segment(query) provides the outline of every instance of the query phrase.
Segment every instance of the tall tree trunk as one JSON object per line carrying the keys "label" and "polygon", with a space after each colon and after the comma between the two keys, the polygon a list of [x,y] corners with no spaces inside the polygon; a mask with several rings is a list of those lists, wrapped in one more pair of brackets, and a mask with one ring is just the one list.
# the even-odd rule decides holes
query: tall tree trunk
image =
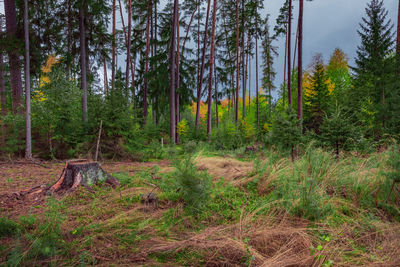
{"label": "tall tree trunk", "polygon": [[28,5],[28,0],[24,0],[24,25],[25,47],[25,87],[26,109],[26,143],[25,158],[29,160],[32,159],[32,150],[31,127],[31,103],[30,99],[31,95],[30,88],[30,58],[29,39],[29,35],[28,12],[29,12]]}
{"label": "tall tree trunk", "polygon": [[208,28],[209,18],[210,6],[211,0],[208,0],[208,5],[207,9],[206,20],[204,36],[204,40],[202,52],[201,66],[199,80],[199,85],[197,89],[197,101],[196,118],[195,122],[196,132],[198,129],[199,122],[200,108],[202,90],[202,84],[204,72],[205,58],[207,43],[207,38]]}
{"label": "tall tree trunk", "polygon": [[[177,43],[176,50],[177,48],[176,59],[176,84],[175,88],[176,100],[176,127],[177,129],[178,124],[180,121],[180,103],[179,99],[180,99],[179,93],[180,81],[180,33],[179,14],[179,5],[178,7],[177,17],[176,19]],[[177,132],[175,138],[176,143],[179,143],[179,136]]]}
{"label": "tall tree trunk", "polygon": [[385,128],[385,99],[386,101],[385,96],[385,84],[383,80],[382,85],[382,107],[383,111],[382,116],[382,128]]}
{"label": "tall tree trunk", "polygon": [[115,85],[115,78],[116,60],[116,0],[113,0],[112,9],[112,67],[112,78],[111,76],[112,82],[111,80],[112,85],[112,89],[114,89]]}
{"label": "tall tree trunk", "polygon": [[259,115],[259,86],[258,81],[259,83],[258,76],[258,16],[256,19],[256,32],[255,36],[256,40],[255,39],[256,55],[256,101],[257,109],[256,113],[257,123],[257,128],[258,130],[260,126]]}
{"label": "tall tree trunk", "polygon": [[[126,58],[126,66],[125,81],[125,85],[128,90],[129,84],[129,73],[131,61],[131,53],[130,49],[131,39],[131,29],[132,13],[131,15],[132,9],[132,5],[131,0],[128,0],[128,19],[127,38],[127,44],[126,49],[127,47]],[[147,25],[149,20],[150,19],[147,19]],[[146,46],[146,52],[147,50],[147,44]],[[148,35],[147,33],[147,37],[148,39]],[[148,32],[148,30],[145,31]],[[147,59],[147,54],[146,57]]]}
{"label": "tall tree trunk", "polygon": [[178,0],[174,0],[174,8],[172,20],[172,29],[171,40],[170,63],[170,135],[171,141],[175,143],[176,130],[175,115],[175,64],[176,66],[175,58],[176,36],[176,18],[178,15]]}
{"label": "tall tree trunk", "polygon": [[81,5],[79,9],[79,20],[80,42],[80,56],[81,78],[81,88],[83,92],[82,99],[82,116],[83,122],[87,123],[88,121],[88,117],[87,96],[87,89],[86,56],[86,43],[85,45],[86,37],[85,26],[84,22],[85,18],[84,9],[85,5],[85,1],[82,1]]}
{"label": "tall tree trunk", "polygon": [[[23,93],[22,89],[21,70],[20,62],[18,53],[16,49],[9,49],[8,53],[10,72],[10,81],[12,92],[12,108],[14,115],[19,111],[22,115],[23,111],[23,106],[22,97]],[[5,0],[4,2],[6,22],[6,32],[9,39],[16,40],[17,38],[16,34],[17,32],[17,18],[16,11],[15,0]]]}
{"label": "tall tree trunk", "polygon": [[[287,59],[288,37],[287,25],[285,25],[286,32],[285,49],[284,66],[284,85],[286,85],[287,72],[286,71],[287,63]],[[285,90],[283,90],[284,107],[286,106],[285,97]]]}
{"label": "tall tree trunk", "polygon": [[302,78],[303,74],[302,63],[302,55],[303,49],[302,45],[303,41],[303,14],[304,0],[300,0],[299,17],[299,28],[298,49],[298,118],[301,119],[303,118],[302,95],[303,97],[302,86]]}
{"label": "tall tree trunk", "polygon": [[102,44],[103,56],[103,63],[104,79],[104,91],[105,95],[108,95],[108,79],[107,70],[106,57],[106,53],[104,45],[104,43]]}
{"label": "tall tree trunk", "polygon": [[[4,51],[0,51],[0,98],[1,112],[1,116],[3,117],[7,116],[7,112],[6,93],[5,86],[4,73],[3,52]],[[1,130],[2,138],[1,143],[4,148],[6,144],[6,127],[3,119],[1,119]],[[2,17],[0,17],[0,34],[2,34],[2,26],[3,24]]]}
{"label": "tall tree trunk", "polygon": [[297,27],[296,36],[295,46],[294,50],[293,61],[293,65],[292,69],[294,73],[296,60],[297,51],[298,39],[299,31],[299,27]]}
{"label": "tall tree trunk", "polygon": [[[200,81],[200,19],[201,11],[200,4],[201,6],[200,0],[198,0],[198,13],[197,30],[197,88],[199,88],[200,84],[199,85]],[[197,110],[196,111],[197,113]]]}
{"label": "tall tree trunk", "polygon": [[289,107],[293,106],[292,105],[292,98],[291,79],[291,38],[292,18],[292,0],[289,0],[289,4],[288,23],[288,49],[287,53],[288,59],[288,99]]}
{"label": "tall tree trunk", "polygon": [[241,12],[242,18],[241,24],[242,28],[241,45],[242,52],[241,57],[242,77],[242,118],[243,120],[246,116],[246,104],[245,106],[246,100],[246,73],[245,54],[245,38],[244,40],[245,34],[245,23],[244,6],[244,2],[246,2],[242,0]]}
{"label": "tall tree trunk", "polygon": [[[67,5],[68,5],[67,16],[68,29],[67,44],[68,57],[72,58],[72,13],[71,0],[68,0]],[[71,78],[71,70],[72,62],[67,62],[66,67],[67,77],[70,78]]]}
{"label": "tall tree trunk", "polygon": [[239,37],[240,39],[239,32],[239,0],[236,0],[236,67],[237,71],[236,76],[236,88],[235,107],[235,121],[237,125],[239,118],[239,78],[240,74],[239,57]]}
{"label": "tall tree trunk", "polygon": [[212,116],[212,85],[213,73],[214,63],[215,43],[215,33],[217,5],[217,0],[214,0],[213,12],[212,23],[211,42],[210,61],[209,81],[208,100],[208,111],[207,124],[207,128],[208,140],[211,141]]}
{"label": "tall tree trunk", "polygon": [[148,80],[149,62],[149,58],[150,38],[149,32],[150,26],[150,17],[151,3],[152,2],[148,1],[147,12],[146,34],[146,42],[145,63],[145,71],[144,80],[143,97],[143,101],[144,112],[143,114],[144,118],[144,122],[145,124],[147,119],[148,113],[147,93],[148,89]]}
{"label": "tall tree trunk", "polygon": [[[218,92],[217,79],[217,75],[216,60],[214,56],[214,77],[215,95],[216,113],[216,127],[219,128],[219,121],[218,104],[219,99],[218,96]],[[229,101],[228,103],[228,110],[229,108]]]}
{"label": "tall tree trunk", "polygon": [[399,0],[398,7],[398,13],[397,30],[397,34],[396,49],[398,54],[400,55],[400,0]]}
{"label": "tall tree trunk", "polygon": [[249,58],[249,49],[250,39],[250,35],[248,32],[247,36],[248,38],[247,43],[246,50],[243,51],[246,53],[246,59],[243,66],[244,68],[244,82],[243,99],[243,106],[245,113],[246,111],[246,104],[247,86],[248,74]]}
{"label": "tall tree trunk", "polygon": [[249,62],[248,67],[249,65],[248,69],[249,69],[248,73],[249,79],[248,78],[249,82],[249,92],[248,97],[249,103],[248,101],[249,105],[248,103],[249,107],[249,114],[251,110],[250,104],[251,106],[251,57],[249,57]]}

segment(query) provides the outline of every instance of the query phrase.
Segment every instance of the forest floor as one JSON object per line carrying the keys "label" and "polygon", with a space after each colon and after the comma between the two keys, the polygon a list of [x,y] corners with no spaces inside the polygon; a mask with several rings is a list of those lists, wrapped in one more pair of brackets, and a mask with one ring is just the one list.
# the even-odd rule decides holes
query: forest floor
{"label": "forest floor", "polygon": [[[251,186],[257,176],[254,165],[266,162],[266,158],[256,163],[253,158],[247,159],[216,155],[197,157],[196,162],[199,171],[207,171],[213,178],[212,202],[206,212],[193,215],[186,215],[183,200],[171,201],[169,196],[161,190],[163,177],[173,174],[174,168],[168,160],[143,163],[131,162],[117,162],[103,163],[102,167],[121,181],[121,186],[116,189],[96,186],[92,192],[82,187],[68,195],[56,195],[35,199],[16,199],[13,193],[41,184],[52,185],[59,177],[65,163],[43,162],[42,166],[23,162],[0,164],[0,266],[83,266],[87,265],[106,266],[355,266],[359,265],[376,266],[400,266],[400,224],[394,216],[379,211],[369,212],[354,201],[346,200],[344,185],[338,198],[332,192],[329,202],[342,211],[339,215],[335,214],[320,222],[311,221],[292,215],[282,209],[268,208],[268,212],[261,211],[277,202],[266,198],[274,188],[268,186],[278,175],[278,169],[287,169],[291,164],[288,159],[276,163],[274,170],[270,169],[267,179],[251,193]],[[355,162],[360,168],[354,170],[361,176],[375,175],[377,170],[364,159]],[[158,204],[141,203],[141,194],[154,192],[159,198]]]}

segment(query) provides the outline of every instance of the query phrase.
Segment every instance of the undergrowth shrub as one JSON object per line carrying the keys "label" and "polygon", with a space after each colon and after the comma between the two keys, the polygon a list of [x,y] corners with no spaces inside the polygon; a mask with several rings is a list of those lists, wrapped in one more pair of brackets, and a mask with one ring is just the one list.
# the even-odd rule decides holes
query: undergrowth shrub
{"label": "undergrowth shrub", "polygon": [[19,229],[19,227],[17,223],[12,220],[5,218],[0,218],[0,238],[5,237],[12,236],[18,233]]}

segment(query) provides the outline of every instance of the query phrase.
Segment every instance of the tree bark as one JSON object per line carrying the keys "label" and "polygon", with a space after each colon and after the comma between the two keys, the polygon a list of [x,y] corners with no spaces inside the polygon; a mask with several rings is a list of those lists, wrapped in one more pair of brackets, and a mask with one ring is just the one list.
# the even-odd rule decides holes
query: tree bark
{"label": "tree bark", "polygon": [[176,19],[178,11],[178,4],[179,4],[178,0],[174,0],[174,7],[172,19],[172,29],[171,40],[170,63],[170,135],[171,141],[175,143],[176,130],[175,115],[175,64],[176,66],[175,58],[176,36]]}
{"label": "tree bark", "polygon": [[147,93],[148,89],[148,81],[149,63],[149,59],[150,39],[149,31],[150,29],[150,19],[151,3],[152,2],[148,1],[147,12],[146,34],[146,42],[145,63],[145,73],[144,78],[143,99],[143,105],[144,109],[143,112],[144,120],[144,124],[146,124],[148,113]]}
{"label": "tree bark", "polygon": [[299,17],[299,28],[298,49],[298,119],[302,119],[303,117],[302,96],[303,95],[302,88],[302,78],[303,74],[302,65],[302,54],[303,46],[302,48],[303,38],[303,14],[304,0],[300,0]]}
{"label": "tree bark", "polygon": [[238,123],[239,115],[239,90],[239,78],[240,74],[239,59],[239,15],[239,0],[236,0],[236,72],[237,70],[236,77],[236,88],[235,107],[235,120],[236,124]]}
{"label": "tree bark", "polygon": [[400,55],[400,0],[399,0],[398,5],[398,14],[397,29],[397,33],[396,48],[397,54]]}
{"label": "tree bark", "polygon": [[292,105],[292,99],[291,80],[291,37],[292,17],[292,0],[289,0],[288,27],[288,49],[287,53],[288,59],[288,98],[289,107],[293,106]]}
{"label": "tree bark", "polygon": [[[177,52],[176,53],[176,84],[175,88],[176,100],[176,109],[175,113],[176,117],[176,121],[175,123],[177,129],[178,124],[180,121],[180,98],[179,94],[180,80],[180,34],[179,13],[179,4],[178,6],[178,10],[176,20],[177,43],[176,48]],[[179,144],[179,136],[177,132],[176,131],[175,142]]]}
{"label": "tree bark", "polygon": [[[0,51],[0,99],[1,111],[1,115],[3,118],[8,115],[7,114],[7,109],[6,92],[5,87],[4,72],[3,51]],[[4,148],[6,144],[6,127],[3,119],[1,119],[1,128],[2,138],[1,143]],[[2,26],[3,24],[2,17],[0,17],[0,35],[2,32]]]}
{"label": "tree bark", "polygon": [[207,124],[207,128],[208,140],[211,141],[212,116],[212,85],[213,73],[214,63],[215,43],[215,33],[217,5],[217,0],[214,0],[213,12],[212,23],[211,42],[210,61],[209,81],[208,100],[208,111]]}
{"label": "tree bark", "polygon": [[[288,37],[287,25],[285,25],[286,31],[285,48],[284,66],[284,85],[286,85],[287,72],[286,71],[287,63],[287,59]],[[283,96],[284,102],[284,106],[286,106],[285,101],[285,90],[283,90]]]}
{"label": "tree bark", "polygon": [[245,52],[245,38],[244,40],[245,34],[245,23],[244,6],[244,2],[246,1],[242,1],[241,11],[242,15],[241,24],[242,28],[241,43],[241,47],[242,51],[241,58],[242,78],[242,104],[242,119],[244,119],[246,115],[246,104],[245,106],[246,98],[246,71]]}
{"label": "tree bark", "polygon": [[[128,0],[128,19],[127,38],[127,44],[126,49],[127,47],[126,56],[126,66],[125,81],[125,85],[128,90],[129,87],[129,74],[131,59],[131,53],[130,49],[131,39],[131,25],[132,17],[131,13],[132,9],[132,5],[131,0]],[[147,25],[148,23],[148,18],[147,20]],[[146,56],[146,61],[147,59],[147,54]],[[148,35],[147,33],[147,37],[148,39]]]}
{"label": "tree bark", "polygon": [[83,122],[87,123],[88,121],[87,96],[87,83],[86,62],[86,43],[85,45],[86,39],[86,35],[84,22],[85,18],[85,11],[84,9],[85,5],[85,1],[83,0],[79,9],[79,20],[80,42],[80,53],[81,81],[81,88],[83,92],[82,99],[82,116]]}
{"label": "tree bark", "polygon": [[[21,70],[20,62],[18,53],[18,49],[9,49],[8,56],[9,60],[10,72],[10,81],[12,92],[12,108],[14,115],[18,112],[22,114],[23,112],[23,106],[22,97],[23,93],[22,89]],[[8,38],[13,40],[17,40],[17,16],[16,11],[15,0],[5,0],[4,2],[6,22],[6,31]]]}
{"label": "tree bark", "polygon": [[116,64],[115,60],[116,48],[115,50],[116,42],[116,0],[113,0],[112,9],[112,78],[111,76],[112,82],[111,80],[112,85],[112,89],[114,89],[115,83],[115,72]]}
{"label": "tree bark", "polygon": [[28,10],[29,12],[28,5],[28,0],[24,0],[24,25],[25,47],[25,87],[26,109],[26,143],[25,158],[31,161],[32,157],[32,150],[31,127],[31,103],[30,99],[31,95],[30,88],[30,60],[29,37],[29,33]]}
{"label": "tree bark", "polygon": [[204,40],[202,52],[201,66],[199,80],[199,85],[197,89],[197,101],[196,118],[195,123],[196,131],[198,130],[200,111],[201,96],[202,90],[202,84],[204,72],[205,58],[207,43],[207,38],[208,28],[209,18],[210,6],[211,0],[208,0],[208,4],[206,18],[205,31],[204,36]]}
{"label": "tree bark", "polygon": [[256,40],[255,40],[256,58],[256,103],[257,109],[256,113],[257,123],[257,128],[258,130],[260,126],[259,115],[259,92],[258,67],[258,17],[257,15],[256,22],[256,32],[255,36]]}

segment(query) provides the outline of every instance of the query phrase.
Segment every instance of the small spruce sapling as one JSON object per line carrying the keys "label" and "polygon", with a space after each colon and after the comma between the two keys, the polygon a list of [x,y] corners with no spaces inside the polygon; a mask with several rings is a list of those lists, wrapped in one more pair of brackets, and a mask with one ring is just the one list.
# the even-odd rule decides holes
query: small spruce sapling
{"label": "small spruce sapling", "polygon": [[277,118],[273,124],[272,133],[272,140],[275,140],[277,146],[284,150],[291,150],[291,158],[294,162],[294,148],[300,143],[302,139],[301,120],[298,119],[296,113],[290,108],[286,110],[283,117],[280,113]]}
{"label": "small spruce sapling", "polygon": [[335,150],[336,158],[339,158],[340,151],[346,148],[349,143],[348,141],[356,136],[356,129],[352,124],[348,115],[342,111],[342,109],[337,105],[335,110],[330,116],[326,115],[324,120],[320,128],[321,132],[319,138],[323,145],[331,147]]}

